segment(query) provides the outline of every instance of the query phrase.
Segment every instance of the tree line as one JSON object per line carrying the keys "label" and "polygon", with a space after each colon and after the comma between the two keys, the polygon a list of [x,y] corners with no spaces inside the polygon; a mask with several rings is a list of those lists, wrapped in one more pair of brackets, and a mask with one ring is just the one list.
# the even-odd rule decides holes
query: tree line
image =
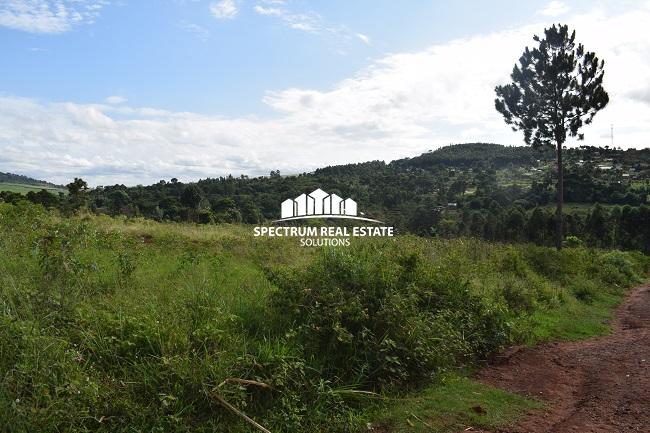
{"label": "tree line", "polygon": [[[0,193],[0,199],[9,203],[24,199],[69,214],[83,208],[95,213],[149,218],[161,221],[191,222],[204,224],[233,223],[257,224],[278,218],[280,203],[284,200],[320,188],[343,197],[353,197],[366,215],[386,222],[402,233],[448,236],[468,235],[503,241],[528,241],[549,245],[549,205],[553,202],[555,193],[552,163],[553,154],[526,147],[512,147],[482,143],[451,145],[413,158],[403,159],[387,164],[381,161],[325,167],[312,173],[284,176],[278,170],[261,177],[231,176],[204,179],[194,183],[184,183],[174,178],[151,185],[130,187],[119,185],[91,188],[80,178],[67,185],[68,194],[55,195],[45,190],[24,195],[7,192]],[[645,211],[650,193],[650,149],[626,150],[583,146],[568,150],[564,192],[566,201],[586,205],[602,204],[595,216],[603,213],[614,228],[611,236],[594,234],[586,220],[595,208],[566,213],[564,233],[589,244],[643,249],[643,234],[637,235],[626,229],[629,218],[637,219],[637,232],[650,225]],[[613,167],[609,170],[600,170],[603,160]],[[624,177],[631,172],[635,177]]]}

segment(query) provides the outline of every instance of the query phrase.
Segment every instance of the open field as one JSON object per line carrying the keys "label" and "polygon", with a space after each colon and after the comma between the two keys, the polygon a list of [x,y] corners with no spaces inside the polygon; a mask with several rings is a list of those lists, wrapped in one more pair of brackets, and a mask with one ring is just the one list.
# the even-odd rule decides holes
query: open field
{"label": "open field", "polygon": [[533,180],[540,180],[543,174],[539,171],[534,172],[531,168],[512,168],[510,169],[497,170],[496,175],[496,179],[499,186],[506,188],[518,187],[522,189],[526,189],[530,188]]}
{"label": "open field", "polygon": [[344,432],[379,431],[456,431],[468,425],[490,429],[519,419],[523,412],[539,404],[467,379],[464,375],[504,347],[556,339],[573,340],[609,332],[606,321],[629,287],[639,282],[648,272],[649,259],[639,253],[572,248],[559,252],[538,246],[492,244],[472,239],[430,239],[408,236],[386,239],[353,239],[350,248],[302,249],[297,239],[253,238],[250,225],[195,225],[87,216],[64,219],[46,213],[40,206],[0,204],[0,432],[94,431],[237,432],[254,431],[240,414],[226,408],[230,404],[274,432]]}
{"label": "open field", "polygon": [[8,191],[17,193],[26,194],[31,191],[36,192],[40,191],[44,189],[49,192],[54,194],[58,194],[60,192],[67,193],[66,189],[52,187],[45,185],[32,185],[16,183],[0,182],[0,191]]}
{"label": "open field", "polygon": [[[583,216],[587,215],[593,209],[594,205],[593,203],[583,203],[567,202],[563,204],[563,212],[566,214],[579,214]],[[550,203],[539,207],[546,210],[550,212],[555,212],[556,208],[556,203]],[[622,207],[621,205],[609,204],[600,204],[600,206],[606,209],[610,209],[617,207]]]}

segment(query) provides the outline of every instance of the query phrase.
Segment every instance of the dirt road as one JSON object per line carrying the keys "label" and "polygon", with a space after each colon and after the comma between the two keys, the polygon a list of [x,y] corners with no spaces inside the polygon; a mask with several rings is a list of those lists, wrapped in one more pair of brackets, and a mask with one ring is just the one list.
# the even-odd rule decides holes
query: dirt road
{"label": "dirt road", "polygon": [[576,342],[552,343],[516,351],[500,363],[486,368],[477,375],[480,381],[545,402],[548,410],[531,413],[521,424],[498,431],[511,433],[564,432],[616,432],[650,432],[650,284],[633,290],[616,312],[612,335]]}

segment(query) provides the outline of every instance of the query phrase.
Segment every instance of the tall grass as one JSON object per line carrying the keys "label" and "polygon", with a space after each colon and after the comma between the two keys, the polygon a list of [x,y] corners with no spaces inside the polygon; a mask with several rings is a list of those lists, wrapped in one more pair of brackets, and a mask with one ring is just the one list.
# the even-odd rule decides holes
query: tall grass
{"label": "tall grass", "polygon": [[118,432],[249,431],[253,428],[220,402],[225,401],[274,431],[354,431],[364,426],[369,398],[420,388],[444,374],[473,365],[508,344],[555,338],[575,338],[605,332],[603,320],[628,287],[641,280],[648,270],[648,259],[640,254],[581,249],[554,250],[526,245],[497,245],[469,239],[442,240],[401,237],[387,240],[354,239],[352,247],[335,249],[300,248],[294,239],[253,239],[250,227],[233,225],[213,227],[94,217],[59,219],[34,206],[22,203],[14,206],[0,204],[0,432]]}

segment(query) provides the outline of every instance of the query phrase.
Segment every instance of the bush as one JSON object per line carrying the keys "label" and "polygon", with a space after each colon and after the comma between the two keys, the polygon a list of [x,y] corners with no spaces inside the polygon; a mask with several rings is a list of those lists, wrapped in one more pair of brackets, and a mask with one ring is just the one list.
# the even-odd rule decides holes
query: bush
{"label": "bush", "polygon": [[533,287],[530,287],[529,282],[510,276],[506,276],[503,281],[503,286],[502,295],[509,309],[516,311],[529,312],[534,311],[537,303],[537,295]]}
{"label": "bush", "polygon": [[620,284],[628,284],[640,281],[640,276],[634,271],[634,265],[631,260],[629,260],[626,254],[619,251],[612,251],[601,255],[600,260],[605,267],[614,270],[609,272],[612,276],[612,280]]}
{"label": "bush", "polygon": [[564,242],[564,246],[571,248],[580,247],[584,245],[584,243],[581,239],[576,236],[570,235],[571,236],[567,236]]}
{"label": "bush", "polygon": [[571,286],[572,292],[576,298],[581,301],[586,303],[590,303],[594,301],[597,296],[599,291],[597,285],[593,281],[580,278],[575,280]]}
{"label": "bush", "polygon": [[271,301],[278,318],[282,318],[290,335],[294,335],[298,345],[303,348],[305,359],[313,360],[326,377],[336,381],[357,383],[371,388],[401,384],[413,384],[422,379],[430,378],[438,370],[467,362],[490,353],[508,342],[510,335],[506,309],[470,293],[467,281],[448,269],[426,267],[420,254],[404,252],[385,244],[380,246],[370,244],[345,250],[325,249],[309,268],[299,271],[282,270],[272,274],[271,278],[279,288]]}

